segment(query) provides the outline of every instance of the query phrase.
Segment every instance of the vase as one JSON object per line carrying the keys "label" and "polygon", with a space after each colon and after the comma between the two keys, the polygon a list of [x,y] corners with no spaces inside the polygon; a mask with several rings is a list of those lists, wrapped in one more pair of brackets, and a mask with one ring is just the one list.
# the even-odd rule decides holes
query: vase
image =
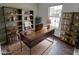
{"label": "vase", "polygon": [[50,29],[50,25],[47,25],[47,29]]}

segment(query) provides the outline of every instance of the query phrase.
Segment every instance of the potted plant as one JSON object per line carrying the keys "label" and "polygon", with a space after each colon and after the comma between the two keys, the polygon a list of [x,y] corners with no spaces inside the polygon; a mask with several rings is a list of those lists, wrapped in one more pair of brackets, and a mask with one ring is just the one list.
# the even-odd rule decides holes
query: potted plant
{"label": "potted plant", "polygon": [[41,23],[42,18],[38,16],[36,16],[35,21],[36,26],[37,25]]}
{"label": "potted plant", "polygon": [[40,16],[36,16],[35,21],[35,31],[41,30],[43,26],[42,22],[42,18]]}

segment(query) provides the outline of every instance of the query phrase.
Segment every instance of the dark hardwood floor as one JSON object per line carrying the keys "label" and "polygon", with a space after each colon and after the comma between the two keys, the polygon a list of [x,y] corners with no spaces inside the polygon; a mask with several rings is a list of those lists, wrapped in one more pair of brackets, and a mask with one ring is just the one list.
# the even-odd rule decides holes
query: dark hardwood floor
{"label": "dark hardwood floor", "polygon": [[[68,44],[67,44],[60,40],[56,38],[55,39],[56,43],[55,44],[52,48],[50,54],[53,55],[73,55],[74,51],[74,47],[73,47]],[[51,35],[51,37],[52,37],[52,36]]]}
{"label": "dark hardwood floor", "polygon": [[[52,47],[49,52],[49,55],[73,55],[74,51],[74,47],[71,46],[67,44],[55,37],[54,38],[54,45],[53,43]],[[3,51],[6,47],[6,45],[2,45],[2,49]],[[53,39],[53,36],[50,36],[51,39]],[[50,42],[51,42],[51,41],[50,40]]]}

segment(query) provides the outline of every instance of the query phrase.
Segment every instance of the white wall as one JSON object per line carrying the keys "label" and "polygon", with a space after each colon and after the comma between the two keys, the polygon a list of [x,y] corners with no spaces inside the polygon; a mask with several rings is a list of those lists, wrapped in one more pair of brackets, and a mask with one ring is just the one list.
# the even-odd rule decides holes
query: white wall
{"label": "white wall", "polygon": [[63,6],[63,12],[79,12],[79,3],[64,3]]}
{"label": "white wall", "polygon": [[[46,26],[46,22],[48,18],[48,7],[58,5],[62,3],[40,3],[38,9],[39,7],[39,14],[38,12],[39,16],[43,17],[42,18],[42,22],[44,23],[44,26]],[[64,3],[63,5],[63,9],[62,12],[79,12],[79,4],[77,3]],[[60,37],[61,27],[61,22],[59,24],[59,29],[55,30],[55,35],[59,37]],[[61,21],[63,20],[59,20]]]}
{"label": "white wall", "polygon": [[[51,6],[55,6],[60,4],[56,3],[58,4],[54,3],[43,3],[39,4],[39,14],[38,12],[39,16],[43,17],[42,18],[42,22],[44,26],[48,25],[46,24],[48,17],[48,8]],[[60,36],[60,24],[59,27],[56,31],[55,29],[55,34],[56,36]]]}
{"label": "white wall", "polygon": [[42,18],[42,22],[44,23],[44,27],[46,24],[46,22],[48,18],[48,7],[57,5],[59,4],[53,3],[40,3],[38,9],[39,7],[39,14],[38,12],[39,16],[43,17]]}

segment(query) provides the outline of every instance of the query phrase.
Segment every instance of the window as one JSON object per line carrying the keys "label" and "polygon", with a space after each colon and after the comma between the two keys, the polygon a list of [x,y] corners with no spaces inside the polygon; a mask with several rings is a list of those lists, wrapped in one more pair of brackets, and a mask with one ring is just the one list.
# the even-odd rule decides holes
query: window
{"label": "window", "polygon": [[52,26],[57,29],[59,27],[60,17],[61,17],[62,5],[57,5],[59,6],[55,6],[49,7],[49,18],[51,21],[51,26]]}

